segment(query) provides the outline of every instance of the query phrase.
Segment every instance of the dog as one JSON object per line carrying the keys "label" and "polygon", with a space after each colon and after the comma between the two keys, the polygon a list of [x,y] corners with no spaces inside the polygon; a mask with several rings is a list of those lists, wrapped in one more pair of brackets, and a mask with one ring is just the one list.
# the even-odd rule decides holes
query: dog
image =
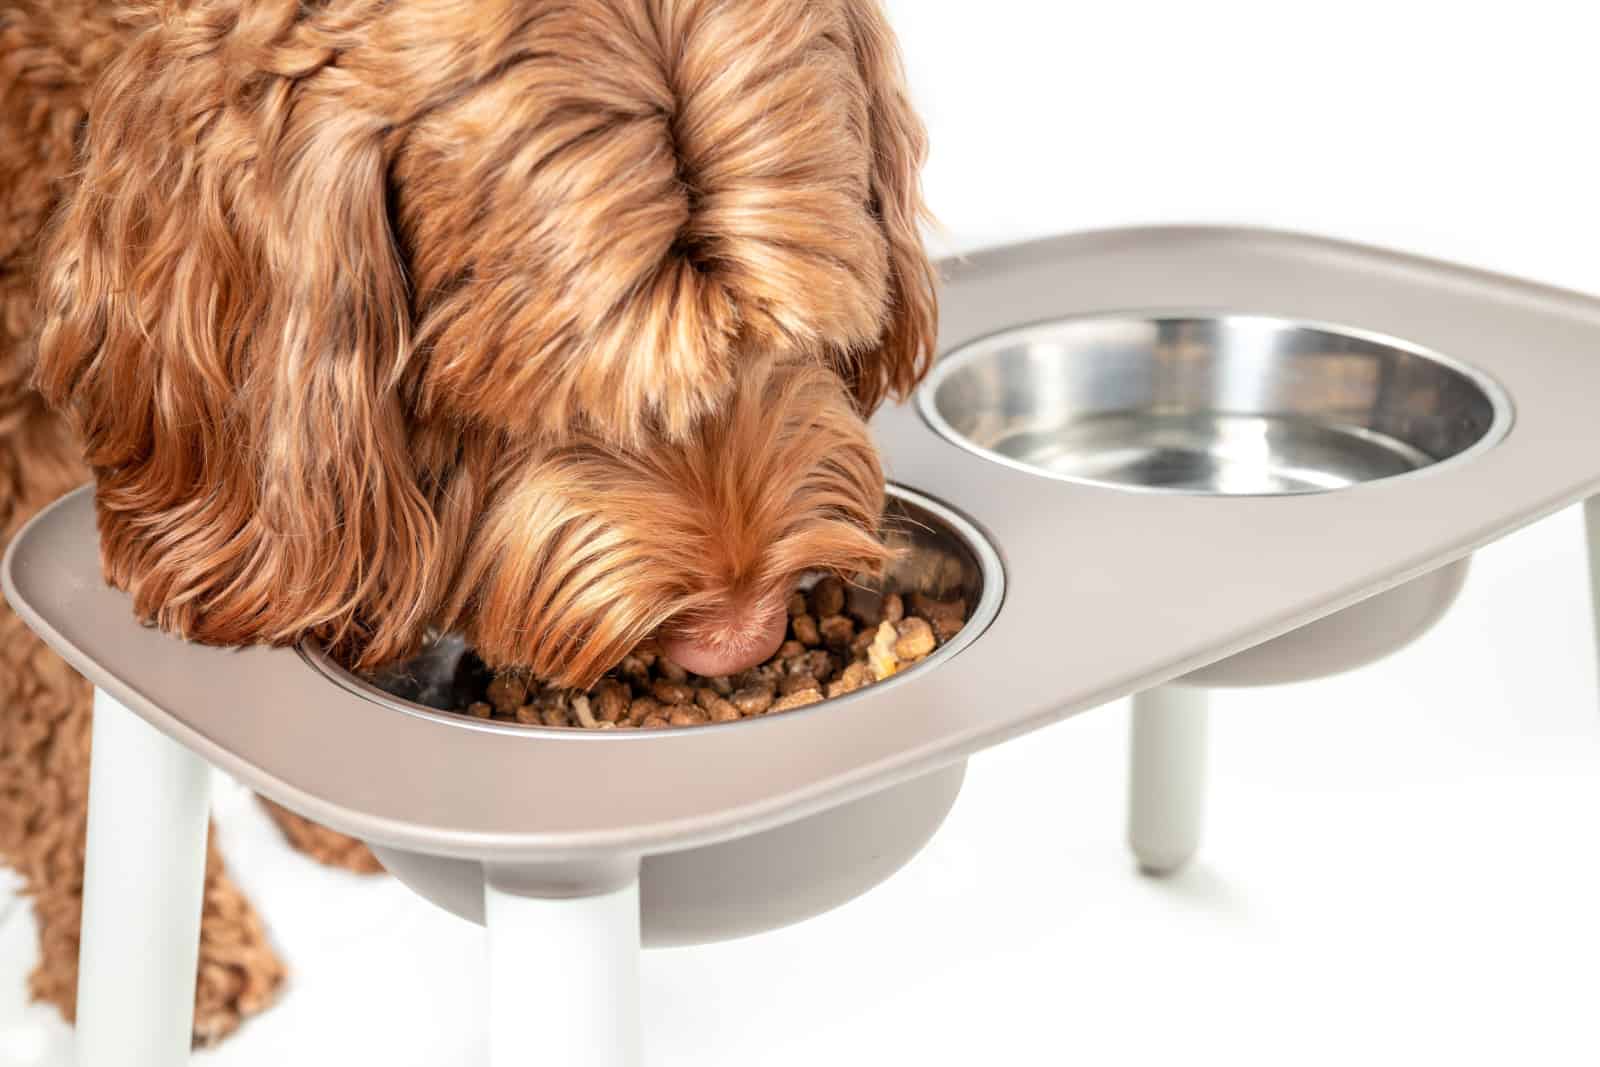
{"label": "dog", "polygon": [[[765,659],[783,637],[786,598],[802,572],[873,573],[883,566],[884,476],[864,421],[888,396],[904,397],[929,368],[937,322],[934,273],[919,236],[925,133],[908,101],[896,45],[875,0],[6,0],[0,21],[0,545],[50,500],[93,479],[105,580],[127,593],[138,617],[186,640],[231,646],[319,639],[349,668],[365,671],[413,654],[430,631],[462,631],[490,667],[524,667],[562,685],[583,686],[650,637],[689,671],[721,675]],[[91,716],[89,688],[0,607],[0,858],[21,872],[41,925],[32,993],[72,1016]],[[213,851],[208,866],[195,1039],[212,1042],[273,1001],[284,972],[259,919]]]}

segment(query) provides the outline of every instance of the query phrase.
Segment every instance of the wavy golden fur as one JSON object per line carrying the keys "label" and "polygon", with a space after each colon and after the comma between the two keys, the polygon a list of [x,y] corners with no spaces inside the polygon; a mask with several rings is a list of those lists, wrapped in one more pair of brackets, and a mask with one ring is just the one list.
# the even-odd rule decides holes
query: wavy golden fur
{"label": "wavy golden fur", "polygon": [[[370,667],[411,652],[431,628],[464,629],[486,658],[582,685],[656,630],[736,646],[742,619],[780,603],[801,570],[870,571],[881,565],[882,473],[862,420],[889,395],[904,395],[928,368],[935,328],[934,277],[918,234],[923,131],[908,104],[892,36],[874,0],[6,0],[0,7],[0,177],[10,213],[0,215],[0,537],[92,470],[106,578],[131,594],[137,614],[191,640],[232,645],[320,638],[351,666]],[[0,610],[18,681],[0,683],[0,723],[0,852],[25,869],[42,914],[62,914],[66,935],[45,947],[46,995],[68,1007],[76,924],[75,883],[28,859],[47,830],[81,860],[81,788],[41,817],[39,782],[83,775],[88,709],[82,686]],[[277,979],[235,957],[234,973],[261,1006]],[[234,943],[260,941],[238,903]]]}

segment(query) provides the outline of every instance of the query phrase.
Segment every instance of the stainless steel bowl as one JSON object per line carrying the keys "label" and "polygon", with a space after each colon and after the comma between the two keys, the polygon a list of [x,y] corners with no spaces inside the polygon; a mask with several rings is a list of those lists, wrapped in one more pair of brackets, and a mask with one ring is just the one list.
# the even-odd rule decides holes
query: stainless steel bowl
{"label": "stainless steel bowl", "polygon": [[[922,662],[859,692],[784,714],[813,714],[854,702],[866,694],[879,693],[913,675],[932,670],[975,640],[993,619],[1001,603],[1004,581],[998,554],[981,533],[963,517],[934,500],[906,488],[889,485],[884,540],[899,552],[887,575],[890,587],[905,592],[922,592],[944,600],[959,593],[969,607],[968,620],[957,634]],[[361,678],[332,661],[316,642],[306,642],[300,650],[309,663],[339,685],[391,708],[469,728],[558,734],[589,733],[575,728],[550,728],[475,720],[452,712],[480,698],[488,672],[459,635],[441,635],[430,641],[416,657]],[[701,730],[738,728],[751,720],[693,728]],[[614,737],[649,737],[649,733],[611,732]]]}
{"label": "stainless steel bowl", "polygon": [[1046,477],[1133,490],[1197,494],[1268,495],[1322,492],[1423,470],[1492,447],[1509,430],[1512,414],[1508,398],[1496,384],[1472,368],[1398,340],[1362,331],[1249,314],[1128,313],[1066,318],[1013,329],[972,342],[939,361],[917,396],[923,414],[942,436],[990,459]]}
{"label": "stainless steel bowl", "polygon": [[[845,903],[887,878],[921,850],[952,808],[964,777],[963,760],[845,804],[771,829],[698,848],[640,857],[642,934],[646,945],[682,945],[738,937],[796,922]],[[904,550],[891,573],[897,587],[945,597],[960,591],[970,604],[969,619],[957,635],[917,666],[859,692],[783,714],[871,714],[870,700],[914,674],[934,670],[979,637],[999,613],[1005,580],[998,553],[975,526],[942,504],[907,489],[890,486],[888,540]],[[435,640],[418,658],[366,680],[337,667],[314,643],[301,647],[305,658],[332,681],[379,704],[464,729],[501,731],[507,744],[544,745],[684,743],[728,729],[758,729],[764,719],[679,730],[597,732],[491,723],[439,710],[458,706],[482,669],[458,637]],[[373,845],[385,869],[420,895],[464,918],[483,923],[483,866],[477,861]]]}

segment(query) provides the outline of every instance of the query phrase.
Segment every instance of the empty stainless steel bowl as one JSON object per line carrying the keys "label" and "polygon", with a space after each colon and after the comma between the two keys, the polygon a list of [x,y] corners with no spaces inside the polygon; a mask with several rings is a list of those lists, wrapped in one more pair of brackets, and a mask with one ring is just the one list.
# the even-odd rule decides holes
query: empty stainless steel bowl
{"label": "empty stainless steel bowl", "polygon": [[1131,314],[1072,317],[1013,329],[972,342],[941,359],[919,393],[920,410],[939,433],[965,448],[1041,476],[1127,489],[1198,494],[1263,495],[1321,492],[1416,471],[1493,446],[1511,426],[1511,407],[1504,393],[1484,375],[1438,354],[1370,333],[1258,315]]}

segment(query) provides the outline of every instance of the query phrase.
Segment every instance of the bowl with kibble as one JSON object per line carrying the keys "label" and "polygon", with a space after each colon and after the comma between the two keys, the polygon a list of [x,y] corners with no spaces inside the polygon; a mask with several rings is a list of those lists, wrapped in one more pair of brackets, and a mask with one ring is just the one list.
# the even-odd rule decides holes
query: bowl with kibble
{"label": "bowl with kibble", "polygon": [[[650,744],[652,739],[692,744],[694,736],[754,730],[782,716],[871,714],[870,697],[952,658],[981,634],[1000,609],[1004,581],[999,556],[982,532],[957,512],[915,491],[891,485],[884,532],[895,558],[879,580],[809,575],[789,601],[786,640],[768,661],[732,676],[706,677],[687,672],[647,640],[587,690],[562,689],[520,672],[490,670],[458,635],[438,634],[415,658],[365,677],[345,671],[312,645],[301,650],[311,664],[338,684],[395,710],[461,728],[572,743]],[[964,761],[763,832],[639,860],[644,941],[653,945],[692,944],[749,934],[799,921],[850,900],[896,871],[926,844],[954,804],[966,770]],[[429,899],[468,919],[483,921],[482,867],[476,862],[374,846],[386,869]]]}

